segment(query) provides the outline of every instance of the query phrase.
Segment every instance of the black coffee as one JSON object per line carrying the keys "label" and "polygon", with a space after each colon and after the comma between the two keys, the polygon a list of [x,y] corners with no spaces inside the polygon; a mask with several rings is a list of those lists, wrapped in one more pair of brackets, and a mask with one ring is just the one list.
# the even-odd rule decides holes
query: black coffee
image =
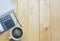
{"label": "black coffee", "polygon": [[20,38],[23,34],[23,33],[22,29],[21,29],[17,27],[14,29],[13,28],[12,34],[14,38]]}

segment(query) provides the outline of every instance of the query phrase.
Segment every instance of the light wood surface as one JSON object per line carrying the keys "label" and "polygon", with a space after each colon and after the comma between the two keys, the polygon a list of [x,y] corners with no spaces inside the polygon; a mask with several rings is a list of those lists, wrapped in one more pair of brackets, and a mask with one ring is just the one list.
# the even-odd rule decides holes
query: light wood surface
{"label": "light wood surface", "polygon": [[50,19],[49,6],[49,0],[40,0],[40,41],[50,41]]}
{"label": "light wood surface", "polygon": [[51,41],[60,41],[60,0],[51,0],[50,3],[51,5],[50,6],[51,18],[51,30],[52,34],[51,32],[52,37],[51,35]]}

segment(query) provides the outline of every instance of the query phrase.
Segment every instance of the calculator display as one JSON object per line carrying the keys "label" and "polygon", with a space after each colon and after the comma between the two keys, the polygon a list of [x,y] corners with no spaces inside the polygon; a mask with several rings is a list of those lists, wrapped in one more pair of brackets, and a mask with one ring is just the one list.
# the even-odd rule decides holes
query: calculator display
{"label": "calculator display", "polygon": [[0,33],[4,32],[9,29],[15,26],[15,24],[13,20],[10,15],[8,15],[0,19]]}

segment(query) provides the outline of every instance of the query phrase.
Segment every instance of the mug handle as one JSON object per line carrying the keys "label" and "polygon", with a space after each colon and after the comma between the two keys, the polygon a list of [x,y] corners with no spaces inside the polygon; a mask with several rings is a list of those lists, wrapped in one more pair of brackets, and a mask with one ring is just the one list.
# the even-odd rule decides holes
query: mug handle
{"label": "mug handle", "polygon": [[9,40],[12,39],[10,35]]}
{"label": "mug handle", "polygon": [[9,40],[10,41],[16,41],[12,39],[10,35]]}

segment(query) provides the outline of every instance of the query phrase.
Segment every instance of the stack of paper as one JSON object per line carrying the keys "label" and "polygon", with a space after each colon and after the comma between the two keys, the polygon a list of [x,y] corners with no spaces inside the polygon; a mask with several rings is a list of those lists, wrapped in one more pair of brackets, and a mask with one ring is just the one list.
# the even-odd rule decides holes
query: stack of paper
{"label": "stack of paper", "polygon": [[13,9],[13,7],[11,3],[11,0],[0,0],[0,16],[7,14],[7,13],[12,11]]}

